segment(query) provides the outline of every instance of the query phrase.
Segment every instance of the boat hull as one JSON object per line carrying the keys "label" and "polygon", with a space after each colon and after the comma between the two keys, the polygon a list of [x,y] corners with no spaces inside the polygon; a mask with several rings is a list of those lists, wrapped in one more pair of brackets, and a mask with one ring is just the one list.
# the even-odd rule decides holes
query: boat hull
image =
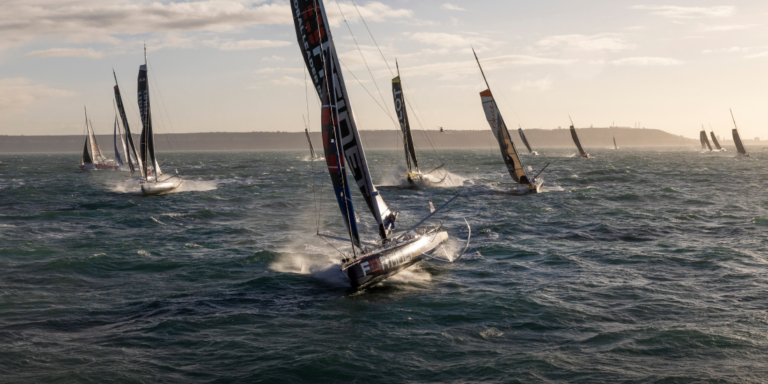
{"label": "boat hull", "polygon": [[416,183],[424,181],[423,180],[423,174],[419,173],[409,173],[408,172],[407,177],[408,182],[412,183]]}
{"label": "boat hull", "polygon": [[169,192],[179,187],[182,183],[184,179],[180,179],[176,180],[169,180],[153,183],[155,182],[146,182],[141,184],[141,188],[142,194],[147,195],[157,195]]}
{"label": "boat hull", "polygon": [[360,289],[380,282],[423,260],[425,254],[431,253],[449,239],[446,231],[437,231],[432,233],[421,235],[397,245],[363,257],[346,267],[346,273],[352,288]]}
{"label": "boat hull", "polygon": [[543,185],[543,180],[537,178],[537,181],[532,184],[528,184],[522,185],[518,184],[518,188],[512,190],[512,193],[521,195],[537,193],[540,193]]}
{"label": "boat hull", "polygon": [[87,165],[80,164],[79,167],[82,170],[113,170],[119,168],[115,165],[111,164],[85,164]]}

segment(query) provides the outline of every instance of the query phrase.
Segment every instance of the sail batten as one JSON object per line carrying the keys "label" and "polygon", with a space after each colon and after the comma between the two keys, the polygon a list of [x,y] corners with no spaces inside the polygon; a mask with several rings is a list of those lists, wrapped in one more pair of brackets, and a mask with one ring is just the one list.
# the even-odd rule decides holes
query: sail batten
{"label": "sail batten", "polygon": [[[393,230],[397,215],[389,209],[383,198],[373,184],[365,155],[339,63],[336,50],[329,28],[322,0],[295,0],[290,3],[298,42],[311,78],[321,100],[327,100],[328,110],[336,118],[332,121],[338,125],[337,136],[340,155],[346,159],[346,169],[351,172],[362,195],[379,228],[379,234],[382,239],[386,239],[389,231]],[[331,172],[331,160],[327,159]],[[343,215],[346,209],[340,205]],[[327,157],[335,154],[326,152]]]}

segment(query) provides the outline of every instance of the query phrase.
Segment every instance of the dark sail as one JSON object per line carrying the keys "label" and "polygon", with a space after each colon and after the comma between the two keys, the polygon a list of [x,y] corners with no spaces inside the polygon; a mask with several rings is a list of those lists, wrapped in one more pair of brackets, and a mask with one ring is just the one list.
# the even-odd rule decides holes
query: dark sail
{"label": "dark sail", "polygon": [[295,30],[302,55],[313,83],[320,99],[327,97],[330,102],[326,105],[334,106],[339,128],[338,133],[342,153],[346,160],[346,164],[353,175],[367,205],[379,227],[379,234],[383,239],[387,238],[387,233],[394,228],[397,215],[391,211],[373,184],[369,171],[367,162],[352,111],[350,102],[339,63],[334,43],[331,37],[327,19],[321,0],[294,0],[290,2],[295,26]]}
{"label": "dark sail", "polygon": [[615,137],[613,137],[614,147],[614,149],[618,149],[618,148]]}
{"label": "dark sail", "polygon": [[746,155],[747,155],[747,152],[740,138],[737,128],[732,129],[733,138],[734,142],[737,148],[739,154]]}
{"label": "dark sail", "polygon": [[115,158],[116,163],[118,166],[123,165],[123,163],[119,153],[117,144],[118,130],[118,123],[117,116],[115,116],[114,128],[113,133],[113,142],[114,146]]}
{"label": "dark sail", "polygon": [[702,145],[702,149],[709,149],[709,151],[712,151],[712,148],[709,142],[706,132],[702,129],[702,131],[700,133],[700,140]]}
{"label": "dark sail", "polygon": [[399,73],[398,76],[392,79],[393,96],[397,115],[403,135],[403,139],[407,166],[409,174],[414,168],[418,172],[419,170],[412,136],[411,132],[401,83]]}
{"label": "dark sail", "polygon": [[716,149],[718,150],[722,150],[722,149],[713,131],[711,132],[710,132],[713,144],[714,144]]}
{"label": "dark sail", "polygon": [[314,159],[318,158],[317,157],[316,153],[313,147],[312,142],[309,135],[308,130],[309,129],[305,128],[305,132],[308,142],[311,154],[311,158]]}
{"label": "dark sail", "polygon": [[[137,160],[140,171],[144,172],[142,165],[143,163],[137,153],[129,126],[124,106],[118,84],[117,83],[116,75],[113,70],[113,75],[115,79],[114,93],[118,111],[123,125],[124,133],[128,148],[128,152],[126,161],[128,162],[131,173],[133,173],[135,169],[132,158]],[[143,173],[142,173],[142,176],[147,176]]]}
{"label": "dark sail", "polygon": [[529,152],[529,153],[533,153],[533,152],[530,145],[527,140],[522,128],[519,128],[518,132],[524,144]]}
{"label": "dark sail", "polygon": [[142,166],[142,173],[145,177],[149,176],[149,164],[153,165],[155,176],[159,175],[159,170],[157,166],[157,162],[155,157],[149,94],[149,89],[146,64],[140,66],[138,78],[138,94],[137,96],[140,114],[143,128],[141,133],[140,142],[140,155],[138,160]]}
{"label": "dark sail", "polygon": [[570,127],[570,132],[573,140],[578,149],[581,156],[585,157],[589,155],[583,149],[579,139],[575,128],[573,124]]}
{"label": "dark sail", "polygon": [[493,132],[498,141],[503,158],[510,174],[515,181],[520,184],[530,184],[529,178],[519,157],[506,125],[500,113],[490,90],[486,90],[480,93],[485,114]]}
{"label": "dark sail", "polygon": [[82,157],[82,161],[84,165],[93,164],[93,162],[89,153],[88,149],[90,145],[90,139],[87,135],[84,144],[83,152]]}

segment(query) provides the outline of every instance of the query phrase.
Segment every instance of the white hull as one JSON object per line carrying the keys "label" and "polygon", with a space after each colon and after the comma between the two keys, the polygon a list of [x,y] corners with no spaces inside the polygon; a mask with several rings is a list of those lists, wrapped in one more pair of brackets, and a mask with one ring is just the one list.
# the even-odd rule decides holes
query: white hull
{"label": "white hull", "polygon": [[406,237],[399,243],[394,243],[382,249],[366,255],[354,261],[346,263],[343,268],[350,281],[352,288],[360,289],[380,282],[421,261],[425,254],[431,253],[449,239],[446,231],[437,231],[428,234],[418,235],[414,233]]}
{"label": "white hull", "polygon": [[172,180],[173,178],[164,181],[158,182],[145,182],[141,184],[141,190],[144,195],[157,195],[169,192],[179,187],[182,183],[184,179]]}

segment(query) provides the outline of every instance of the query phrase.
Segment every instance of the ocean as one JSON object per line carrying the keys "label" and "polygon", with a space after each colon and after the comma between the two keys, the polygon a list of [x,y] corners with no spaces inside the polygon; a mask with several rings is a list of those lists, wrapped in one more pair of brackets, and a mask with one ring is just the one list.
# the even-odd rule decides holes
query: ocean
{"label": "ocean", "polygon": [[[308,161],[306,152],[160,153],[164,172],[185,174],[181,190],[164,196],[142,197],[124,172],[77,170],[78,154],[0,155],[0,382],[93,383],[358,382],[406,383],[659,382],[765,382],[768,372],[768,152],[754,152],[751,158],[736,158],[734,152],[704,153],[691,148],[591,149],[592,159],[574,158],[574,149],[540,148],[541,156],[522,156],[535,172],[548,163],[543,194],[520,196],[509,194],[511,180],[496,147],[484,149],[424,151],[422,170],[445,166],[431,174],[443,183],[416,190],[402,188],[403,151],[367,151],[373,176],[390,208],[400,211],[399,228],[407,228],[457,193],[462,195],[429,223],[442,224],[451,237],[445,251],[451,259],[460,256],[472,227],[468,251],[453,264],[427,261],[381,284],[353,292],[339,271],[341,255],[350,251],[348,243],[319,239],[317,232],[345,234],[323,163]],[[364,237],[375,240],[377,228],[355,189],[355,205]]]}

